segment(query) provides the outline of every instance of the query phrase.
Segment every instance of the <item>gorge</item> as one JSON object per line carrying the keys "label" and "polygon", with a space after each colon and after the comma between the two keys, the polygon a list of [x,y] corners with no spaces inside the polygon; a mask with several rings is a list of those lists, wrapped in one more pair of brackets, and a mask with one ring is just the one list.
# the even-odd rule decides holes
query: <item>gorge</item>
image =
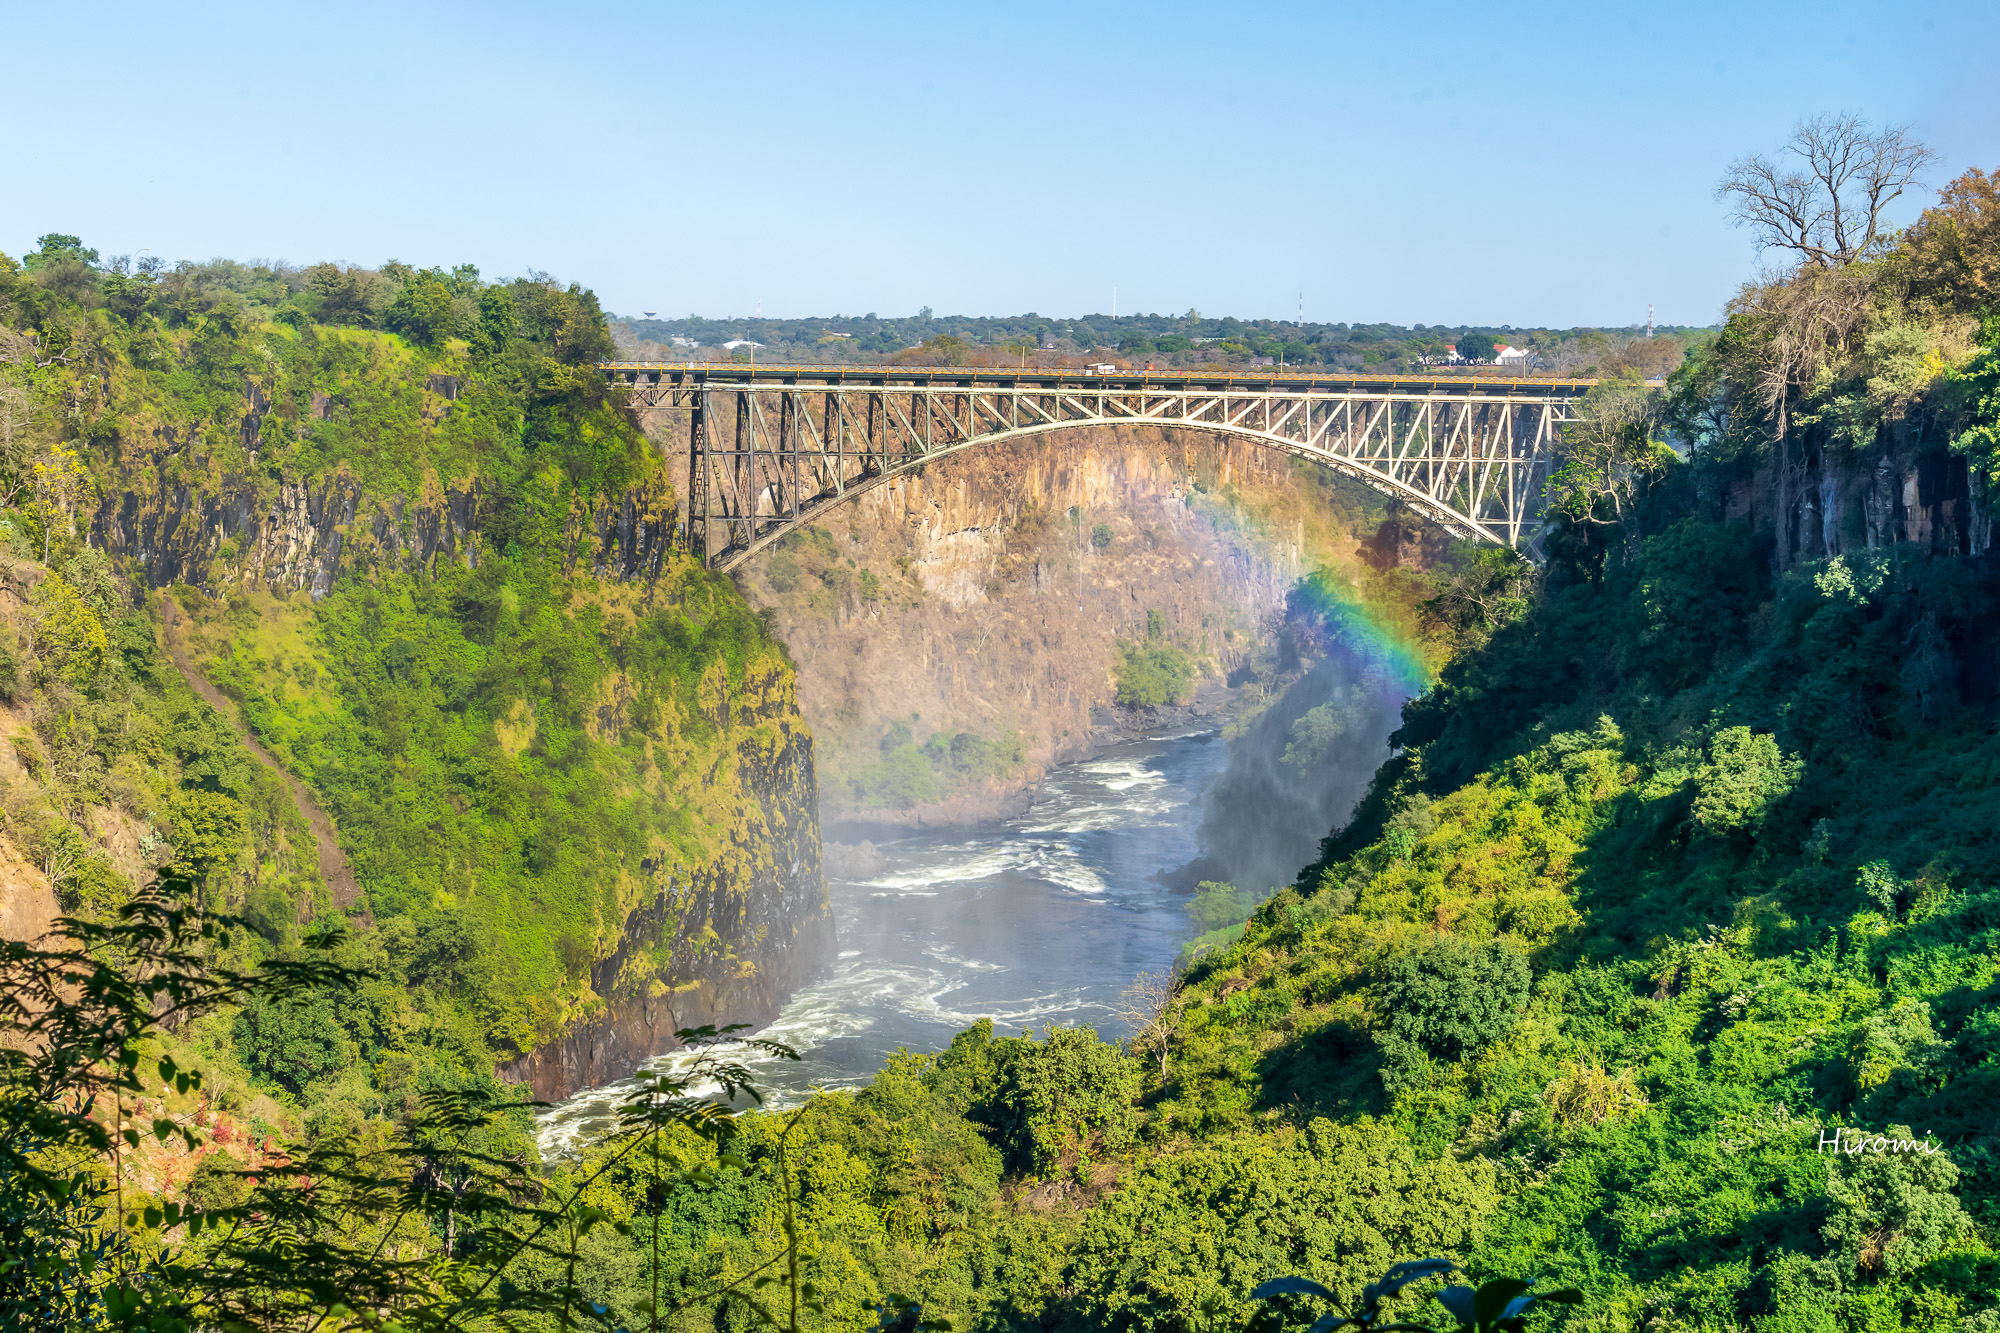
{"label": "gorge", "polygon": [[[472,270],[217,265],[135,275],[54,234],[0,275],[0,665],[0,921],[5,923],[0,1315],[92,1326],[749,1328],[1193,1331],[1309,1324],[1404,1260],[1439,1255],[1469,1275],[1575,1288],[1579,1329],[1989,1333],[1995,1321],[2000,864],[1991,488],[2000,478],[2000,322],[1992,316],[1993,190],[1978,172],[1878,248],[1760,278],[1719,331],[1672,340],[1656,382],[1605,352],[1549,484],[1532,560],[1429,533],[1369,494],[1242,445],[1149,426],[997,444],[899,476],[720,576],[676,545],[677,462],[599,367],[616,343],[592,294],[542,277],[487,283]],[[1830,283],[1854,298],[1851,326],[1801,344]],[[1826,1135],[1937,1151],[1829,1154]]]}

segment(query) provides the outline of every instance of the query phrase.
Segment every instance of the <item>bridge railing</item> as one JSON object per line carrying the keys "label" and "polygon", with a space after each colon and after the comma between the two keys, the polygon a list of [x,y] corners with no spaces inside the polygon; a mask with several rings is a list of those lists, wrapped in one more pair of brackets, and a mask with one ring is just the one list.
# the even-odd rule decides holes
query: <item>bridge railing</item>
{"label": "bridge railing", "polygon": [[1427,376],[1346,374],[1321,371],[1260,368],[1254,372],[1193,367],[1161,369],[1097,371],[1078,367],[1023,367],[778,363],[690,362],[600,362],[597,367],[614,381],[669,373],[693,379],[729,382],[776,380],[807,376],[858,382],[893,381],[1008,381],[1099,383],[1131,381],[1173,386],[1253,388],[1277,383],[1307,388],[1352,385],[1359,389],[1419,388],[1437,392],[1523,392],[1533,395],[1575,396],[1598,384],[1598,379],[1478,374]]}

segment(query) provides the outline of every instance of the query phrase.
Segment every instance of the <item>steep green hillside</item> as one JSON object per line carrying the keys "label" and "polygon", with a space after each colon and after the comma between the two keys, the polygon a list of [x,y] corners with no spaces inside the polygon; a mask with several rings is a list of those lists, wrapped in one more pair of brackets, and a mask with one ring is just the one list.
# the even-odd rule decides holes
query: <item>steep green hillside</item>
{"label": "steep green hillside", "polygon": [[[611,346],[593,296],[543,279],[484,285],[473,271],[272,270],[219,263],[139,273],[50,236],[24,264],[0,262],[13,546],[42,609],[26,629],[40,655],[31,713],[40,745],[79,752],[42,775],[70,833],[15,829],[30,854],[118,819],[145,826],[149,859],[114,875],[86,854],[65,898],[107,913],[152,865],[201,843],[216,903],[268,922],[260,948],[284,951],[329,902],[301,809],[236,745],[226,773],[129,732],[145,711],[182,713],[226,737],[229,725],[194,700],[157,645],[146,607],[190,670],[234,700],[253,735],[329,812],[361,896],[338,906],[371,926],[350,948],[392,980],[315,1032],[252,1014],[237,1033],[241,1056],[260,1084],[311,1103],[322,1079],[372,1107],[382,1091],[364,1072],[393,1055],[479,1073],[664,991],[732,991],[753,1018],[818,949],[793,935],[820,917],[809,742],[795,712],[790,663],[730,586],[668,547],[675,501],[662,456],[591,367]],[[670,1041],[671,1029],[614,1037],[605,1060]],[[88,669],[50,652],[63,636],[94,644]],[[763,901],[796,880],[803,896],[791,907]]]}

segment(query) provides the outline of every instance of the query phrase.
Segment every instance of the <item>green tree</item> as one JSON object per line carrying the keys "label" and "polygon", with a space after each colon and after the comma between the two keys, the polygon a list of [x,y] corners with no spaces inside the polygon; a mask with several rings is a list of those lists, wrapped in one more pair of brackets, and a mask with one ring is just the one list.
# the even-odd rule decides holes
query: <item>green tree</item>
{"label": "green tree", "polygon": [[305,996],[253,1000],[239,1013],[235,1026],[236,1050],[245,1067],[265,1081],[295,1096],[303,1095],[309,1083],[353,1065],[359,1050],[341,1023],[337,996],[328,990]]}
{"label": "green tree", "polygon": [[1130,1141],[1135,1121],[1133,1106],[1141,1085],[1138,1066],[1120,1047],[1102,1041],[1093,1028],[1052,1028],[1041,1043],[1014,1038],[1003,1046],[1002,1076],[993,1114],[997,1117],[1002,1148],[1015,1168],[1046,1177],[1060,1170],[1073,1169],[1097,1157],[1122,1151]]}
{"label": "green tree", "polygon": [[96,249],[85,247],[80,237],[74,235],[51,233],[37,237],[36,249],[25,256],[24,265],[28,272],[33,273],[65,261],[94,266],[99,263],[99,253]]}
{"label": "green tree", "polygon": [[1510,1033],[1526,1007],[1533,974],[1524,956],[1509,943],[1495,939],[1480,945],[1455,936],[1442,936],[1412,951],[1394,956],[1383,965],[1374,992],[1382,1013],[1377,1036],[1385,1054],[1384,1081],[1395,1085],[1413,1076],[1421,1055],[1443,1061],[1459,1061]]}
{"label": "green tree", "polygon": [[48,564],[58,533],[65,539],[74,536],[76,514],[81,506],[94,499],[97,489],[87,467],[75,450],[54,446],[34,462],[32,487],[34,499],[30,508],[41,536],[43,563]]}
{"label": "green tree", "polygon": [[1654,438],[1660,405],[1637,378],[1604,381],[1591,389],[1579,407],[1577,422],[1565,428],[1559,466],[1546,487],[1551,508],[1571,522],[1604,525],[1623,524],[1633,504],[1652,481],[1670,472],[1678,460],[1669,447]]}
{"label": "green tree", "polygon": [[1483,333],[1466,333],[1456,340],[1457,355],[1463,360],[1473,363],[1484,363],[1492,361],[1497,352],[1498,342],[1492,335]]}
{"label": "green tree", "polygon": [[97,681],[105,668],[111,649],[108,635],[96,610],[61,576],[50,572],[37,585],[33,594],[36,642],[39,653],[61,678],[82,687]]}
{"label": "green tree", "polygon": [[484,357],[492,357],[503,351],[511,344],[517,333],[515,307],[512,294],[503,286],[490,286],[479,292],[477,325],[472,337],[472,346],[475,354]]}
{"label": "green tree", "polygon": [[244,811],[240,802],[225,793],[188,788],[175,794],[170,804],[170,816],[176,861],[197,874],[205,874],[217,866],[233,861],[241,847],[246,829]]}
{"label": "green tree", "polygon": [[464,285],[435,269],[415,273],[402,286],[384,314],[384,325],[419,347],[435,348],[449,338],[468,336],[474,332],[478,315],[472,296],[455,289]]}
{"label": "green tree", "polygon": [[1796,787],[1803,766],[1799,760],[1783,755],[1772,735],[1754,733],[1746,726],[1721,729],[1709,743],[1709,760],[1695,776],[1696,790],[1691,810],[1696,825],[1712,833],[1752,832],[1762,824],[1771,806]]}

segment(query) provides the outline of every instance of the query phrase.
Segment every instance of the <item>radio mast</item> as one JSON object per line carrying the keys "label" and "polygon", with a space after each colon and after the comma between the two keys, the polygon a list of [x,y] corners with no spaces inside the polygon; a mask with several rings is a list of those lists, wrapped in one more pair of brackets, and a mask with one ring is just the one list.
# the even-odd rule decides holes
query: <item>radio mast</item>
{"label": "radio mast", "polygon": [[1649,301],[1646,337],[1650,340],[1654,335],[1654,306]]}

